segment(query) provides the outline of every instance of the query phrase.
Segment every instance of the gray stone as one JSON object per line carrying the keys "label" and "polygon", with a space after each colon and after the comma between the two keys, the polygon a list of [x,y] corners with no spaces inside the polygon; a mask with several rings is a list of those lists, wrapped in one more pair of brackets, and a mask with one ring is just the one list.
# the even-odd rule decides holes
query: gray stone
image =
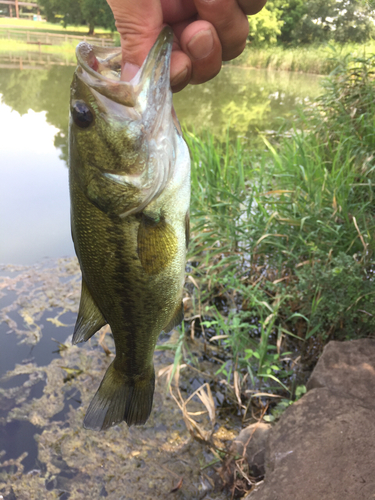
{"label": "gray stone", "polygon": [[266,445],[271,425],[264,423],[256,423],[249,426],[242,430],[239,435],[232,443],[230,449],[230,454],[234,456],[244,456],[251,472],[252,477],[263,477],[265,472],[265,457]]}
{"label": "gray stone", "polygon": [[336,394],[361,400],[360,404],[370,408],[375,408],[375,340],[367,339],[361,339],[348,342],[342,342],[332,341],[327,344],[307,384],[307,390],[315,388],[326,387]]}
{"label": "gray stone", "polygon": [[326,347],[308,383],[309,392],[297,402],[287,409],[270,433],[266,451],[266,473],[264,482],[254,491],[247,496],[245,500],[375,500],[375,342],[367,339],[348,342],[330,342]]}

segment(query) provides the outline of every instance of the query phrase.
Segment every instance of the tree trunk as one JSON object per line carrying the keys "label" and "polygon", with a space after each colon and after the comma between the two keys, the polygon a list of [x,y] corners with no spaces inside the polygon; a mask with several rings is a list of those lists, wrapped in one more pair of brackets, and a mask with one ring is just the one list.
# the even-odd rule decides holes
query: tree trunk
{"label": "tree trunk", "polygon": [[93,22],[89,22],[89,30],[88,35],[90,36],[94,35],[94,27],[95,27]]}

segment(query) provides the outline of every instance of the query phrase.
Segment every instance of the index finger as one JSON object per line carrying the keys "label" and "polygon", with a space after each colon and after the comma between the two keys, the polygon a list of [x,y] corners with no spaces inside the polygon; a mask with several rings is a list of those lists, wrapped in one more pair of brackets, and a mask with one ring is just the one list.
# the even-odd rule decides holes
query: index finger
{"label": "index finger", "polygon": [[254,15],[260,11],[265,5],[267,1],[268,0],[237,0],[239,5],[244,13],[247,15]]}
{"label": "index finger", "polygon": [[116,26],[121,38],[121,45],[122,49],[123,63],[127,62],[134,65],[141,66],[151,48],[155,42],[163,26],[163,15],[160,0],[137,0],[137,3],[132,0],[107,0],[112,11],[116,22]]}

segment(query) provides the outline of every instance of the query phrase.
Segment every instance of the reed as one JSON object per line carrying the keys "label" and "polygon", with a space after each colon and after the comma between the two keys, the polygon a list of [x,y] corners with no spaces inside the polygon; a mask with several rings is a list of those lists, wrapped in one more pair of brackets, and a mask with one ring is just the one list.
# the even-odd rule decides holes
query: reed
{"label": "reed", "polygon": [[232,63],[256,68],[263,68],[274,70],[295,71],[300,72],[320,74],[329,74],[337,65],[337,60],[344,60],[346,56],[357,57],[361,57],[375,53],[375,42],[373,41],[365,44],[367,45],[350,43],[342,45],[333,44],[310,45],[295,47],[272,46],[266,47],[255,47],[248,45],[242,55]]}
{"label": "reed", "polygon": [[375,220],[373,213],[374,157],[374,57],[364,58],[348,58],[325,83],[323,96],[302,113],[300,126],[273,144],[264,139],[265,148],[253,152],[239,140],[219,142],[208,133],[198,136],[191,132],[185,132],[192,159],[192,239],[189,252],[189,278],[194,287],[188,287],[194,322],[199,318],[201,331],[212,338],[210,343],[223,352],[219,373],[237,396],[253,390],[279,391],[290,398],[303,393],[291,376],[292,359],[290,352],[297,352],[305,368],[312,365],[328,340],[372,335],[375,327],[375,307],[373,297],[373,267]]}

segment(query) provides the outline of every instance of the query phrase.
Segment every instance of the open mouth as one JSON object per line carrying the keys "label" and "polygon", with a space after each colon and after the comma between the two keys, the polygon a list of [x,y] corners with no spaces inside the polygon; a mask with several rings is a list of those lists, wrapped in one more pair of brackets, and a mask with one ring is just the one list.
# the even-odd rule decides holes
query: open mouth
{"label": "open mouth", "polygon": [[104,96],[120,104],[130,107],[137,107],[141,113],[146,109],[151,99],[155,100],[155,95],[156,89],[165,89],[164,95],[169,89],[169,74],[170,60],[173,38],[173,33],[170,27],[165,27],[161,32],[139,71],[130,82],[120,81],[122,60],[121,48],[115,48],[111,49],[93,46],[83,41],[77,46],[76,53],[78,64],[78,76],[90,87]]}

